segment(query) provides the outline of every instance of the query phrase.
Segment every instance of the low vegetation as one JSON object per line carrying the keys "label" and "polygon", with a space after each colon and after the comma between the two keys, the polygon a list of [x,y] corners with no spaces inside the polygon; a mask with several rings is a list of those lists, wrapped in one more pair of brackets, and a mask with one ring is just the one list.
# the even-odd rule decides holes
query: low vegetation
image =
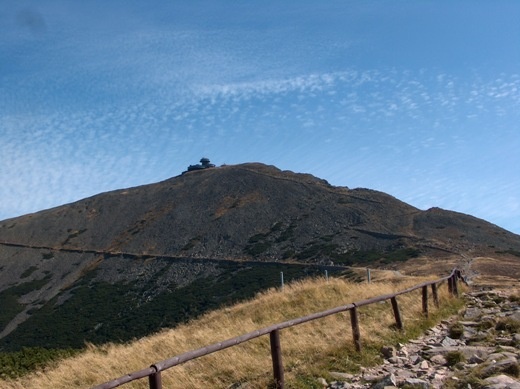
{"label": "low vegetation", "polygon": [[0,378],[16,378],[27,374],[32,371],[45,368],[55,362],[79,353],[79,350],[71,349],[48,349],[39,347],[27,348],[23,347],[22,350],[15,352],[0,352]]}
{"label": "low vegetation", "polygon": [[282,258],[287,259],[292,258],[302,262],[306,262],[323,261],[323,259],[328,259],[338,265],[349,266],[356,266],[380,264],[384,265],[399,262],[403,262],[409,259],[418,257],[421,253],[419,249],[412,247],[403,247],[399,244],[378,250],[372,249],[367,250],[353,249],[346,251],[339,243],[334,243],[334,239],[337,234],[331,234],[318,237],[310,241],[299,250],[295,250],[293,246],[283,246],[288,241],[292,241],[294,234],[295,224],[290,224],[286,229],[282,229],[282,223],[276,223],[268,232],[255,234],[248,239],[248,244],[243,248],[245,253],[254,257],[259,257],[278,244],[283,243],[280,247],[283,251]]}
{"label": "low vegetation", "polygon": [[464,355],[462,352],[458,351],[451,351],[446,354],[446,361],[447,366],[453,366],[466,360]]}
{"label": "low vegetation", "polygon": [[[341,279],[324,279],[320,278],[292,283],[283,289],[273,289],[260,293],[252,300],[208,313],[193,321],[126,344],[87,345],[83,352],[37,372],[30,373],[20,378],[0,380],[0,387],[8,389],[33,388],[38,389],[51,388],[90,387],[181,353],[249,332],[279,322],[379,295],[401,290],[424,280],[415,278],[399,282],[375,282],[368,284],[351,283]],[[421,290],[398,297],[405,328],[404,332],[395,330],[392,308],[389,301],[358,308],[363,351],[359,354],[354,351],[348,313],[339,314],[281,331],[281,344],[288,388],[317,388],[316,377],[328,377],[328,371],[359,371],[359,367],[380,362],[379,350],[382,345],[394,344],[416,336],[442,318],[451,314],[461,307],[461,300],[448,297],[447,288],[445,284],[440,288],[441,308],[432,311],[428,320],[421,313]],[[247,381],[252,387],[264,388],[270,386],[272,375],[268,335],[254,340],[177,366],[163,373],[163,386],[170,388],[225,387]],[[149,383],[145,379],[123,386],[127,388],[147,388]]]}
{"label": "low vegetation", "polygon": [[0,294],[0,300],[2,303],[2,308],[0,311],[0,328],[4,328],[15,315],[23,311],[24,307],[18,300],[20,297],[32,291],[41,287],[47,283],[50,277],[48,276],[40,280],[35,280],[22,283],[3,290]]}
{"label": "low vegetation", "polygon": [[515,256],[520,257],[520,251],[515,250],[511,249],[507,250],[497,250],[496,253],[501,254],[510,254]]}
{"label": "low vegetation", "polygon": [[[221,261],[218,265],[219,274],[199,278],[185,286],[176,288],[172,287],[160,292],[154,292],[155,284],[162,274],[156,273],[146,282],[139,281],[110,283],[95,280],[96,269],[64,291],[70,294],[63,303],[58,296],[31,312],[31,317],[19,325],[15,331],[0,340],[0,350],[16,352],[24,347],[61,348],[83,348],[85,343],[102,344],[109,341],[126,342],[154,333],[164,328],[170,328],[198,317],[207,312],[250,299],[259,291],[280,285],[280,275],[282,271],[287,282],[324,274],[323,270],[317,267],[267,263],[246,264]],[[24,305],[19,303],[18,299],[35,287],[42,287],[48,281],[48,277],[41,280],[27,282],[0,292],[0,299],[3,303],[0,312],[0,327],[8,323],[13,317],[24,309]],[[342,274],[349,277],[348,271],[330,270],[329,274]],[[78,322],[78,313],[83,318]]]}

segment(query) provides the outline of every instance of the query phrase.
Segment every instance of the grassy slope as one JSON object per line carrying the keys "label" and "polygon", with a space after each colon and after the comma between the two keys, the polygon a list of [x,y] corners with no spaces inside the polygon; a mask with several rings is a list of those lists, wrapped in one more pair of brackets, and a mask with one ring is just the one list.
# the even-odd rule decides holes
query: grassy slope
{"label": "grassy slope", "polygon": [[[404,289],[425,279],[407,278],[398,282],[374,282],[370,284],[352,284],[339,279],[317,279],[299,282],[286,286],[284,291],[274,289],[261,293],[254,299],[234,306],[209,313],[191,322],[124,345],[108,344],[101,346],[89,346],[85,352],[63,361],[57,366],[42,372],[33,373],[14,381],[0,381],[0,388],[53,388],[88,387],[146,367],[153,363],[196,348],[236,336],[282,321],[371,297]],[[308,388],[317,387],[314,379],[320,376],[327,377],[327,371],[355,371],[359,366],[378,362],[378,349],[383,344],[394,344],[399,341],[404,341],[407,336],[415,336],[441,317],[449,315],[460,307],[460,301],[447,298],[447,288],[445,284],[440,288],[441,300],[441,310],[433,308],[432,319],[427,321],[421,318],[421,290],[398,298],[406,330],[403,334],[392,330],[393,316],[389,302],[359,308],[362,342],[365,350],[359,355],[353,351],[349,318],[348,314],[341,314],[281,331],[281,344],[288,388]],[[175,367],[163,373],[163,386],[170,388],[226,387],[234,383],[248,381],[253,387],[264,388],[269,385],[272,375],[268,336]],[[148,382],[144,379],[124,386],[124,388],[148,388]]]}

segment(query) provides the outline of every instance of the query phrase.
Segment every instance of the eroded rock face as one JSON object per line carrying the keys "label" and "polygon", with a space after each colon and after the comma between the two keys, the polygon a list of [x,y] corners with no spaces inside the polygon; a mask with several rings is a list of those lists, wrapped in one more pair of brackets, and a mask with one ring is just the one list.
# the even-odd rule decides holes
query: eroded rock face
{"label": "eroded rock face", "polygon": [[419,388],[476,387],[490,389],[520,389],[520,337],[517,332],[520,327],[520,303],[513,298],[509,298],[505,292],[487,291],[466,294],[467,307],[461,316],[444,322],[428,331],[424,336],[407,344],[391,345],[386,346],[381,350],[384,361],[382,365],[372,368],[364,369],[361,375],[350,375],[334,371],[331,376],[338,380],[331,382],[322,381],[324,388],[347,389],[376,388]]}

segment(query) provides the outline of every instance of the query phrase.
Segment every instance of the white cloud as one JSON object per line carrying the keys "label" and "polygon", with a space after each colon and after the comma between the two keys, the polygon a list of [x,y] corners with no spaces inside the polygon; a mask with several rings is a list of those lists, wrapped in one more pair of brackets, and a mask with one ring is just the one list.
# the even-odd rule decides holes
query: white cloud
{"label": "white cloud", "polygon": [[[439,174],[446,174],[450,154],[469,153],[484,155],[488,152],[476,141],[501,134],[511,138],[517,134],[520,108],[520,76],[513,74],[494,79],[483,77],[464,77],[430,71],[378,70],[308,71],[304,66],[278,70],[279,64],[273,55],[252,55],[252,51],[232,42],[233,33],[180,31],[149,28],[126,36],[120,34],[100,43],[85,35],[54,43],[45,62],[56,64],[65,52],[61,66],[49,66],[27,79],[21,78],[9,88],[21,88],[20,96],[34,92],[42,102],[35,114],[31,102],[8,103],[0,114],[0,160],[7,169],[0,173],[0,179],[9,189],[0,189],[0,215],[13,215],[76,199],[87,194],[165,178],[165,166],[173,162],[180,164],[178,172],[185,167],[187,156],[209,149],[217,154],[224,150],[237,156],[221,154],[228,160],[249,160],[246,151],[257,145],[257,155],[267,160],[276,155],[280,163],[298,158],[297,150],[309,157],[308,166],[318,165],[338,171],[330,182],[350,186],[345,170],[363,186],[377,185],[382,176],[397,177],[409,163],[417,167],[418,196],[462,208],[462,203],[443,201],[442,196],[454,198],[465,190],[460,183],[448,192],[433,192],[429,180]],[[515,139],[494,140],[489,146],[499,147]],[[312,156],[316,149],[325,155],[319,162]],[[518,156],[508,156],[512,165],[519,162]],[[407,194],[410,190],[405,181],[399,181]],[[357,161],[359,150],[370,150]],[[319,150],[326,143],[328,152]],[[507,202],[515,213],[514,202]]]}

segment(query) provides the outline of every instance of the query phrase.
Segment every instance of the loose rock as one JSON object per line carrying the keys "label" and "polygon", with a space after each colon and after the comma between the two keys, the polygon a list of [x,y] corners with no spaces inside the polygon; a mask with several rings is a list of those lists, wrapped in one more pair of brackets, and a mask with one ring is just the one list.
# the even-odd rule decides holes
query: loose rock
{"label": "loose rock", "polygon": [[[519,363],[520,353],[520,337],[515,328],[520,328],[520,305],[515,301],[510,301],[506,295],[491,290],[465,294],[467,306],[461,317],[450,323],[445,321],[428,331],[422,338],[413,340],[405,345],[389,345],[382,348],[381,353],[385,360],[384,365],[362,369],[362,375],[354,375],[338,372],[330,373],[337,380],[328,384],[327,388],[344,389],[361,389],[365,388],[382,389],[407,387],[433,389],[442,389],[450,382],[456,382],[463,387],[471,387],[471,383],[463,384],[466,377],[480,380],[481,388],[496,389],[520,389],[520,367]],[[449,336],[449,329],[456,324],[461,330],[459,339],[454,339]]]}

